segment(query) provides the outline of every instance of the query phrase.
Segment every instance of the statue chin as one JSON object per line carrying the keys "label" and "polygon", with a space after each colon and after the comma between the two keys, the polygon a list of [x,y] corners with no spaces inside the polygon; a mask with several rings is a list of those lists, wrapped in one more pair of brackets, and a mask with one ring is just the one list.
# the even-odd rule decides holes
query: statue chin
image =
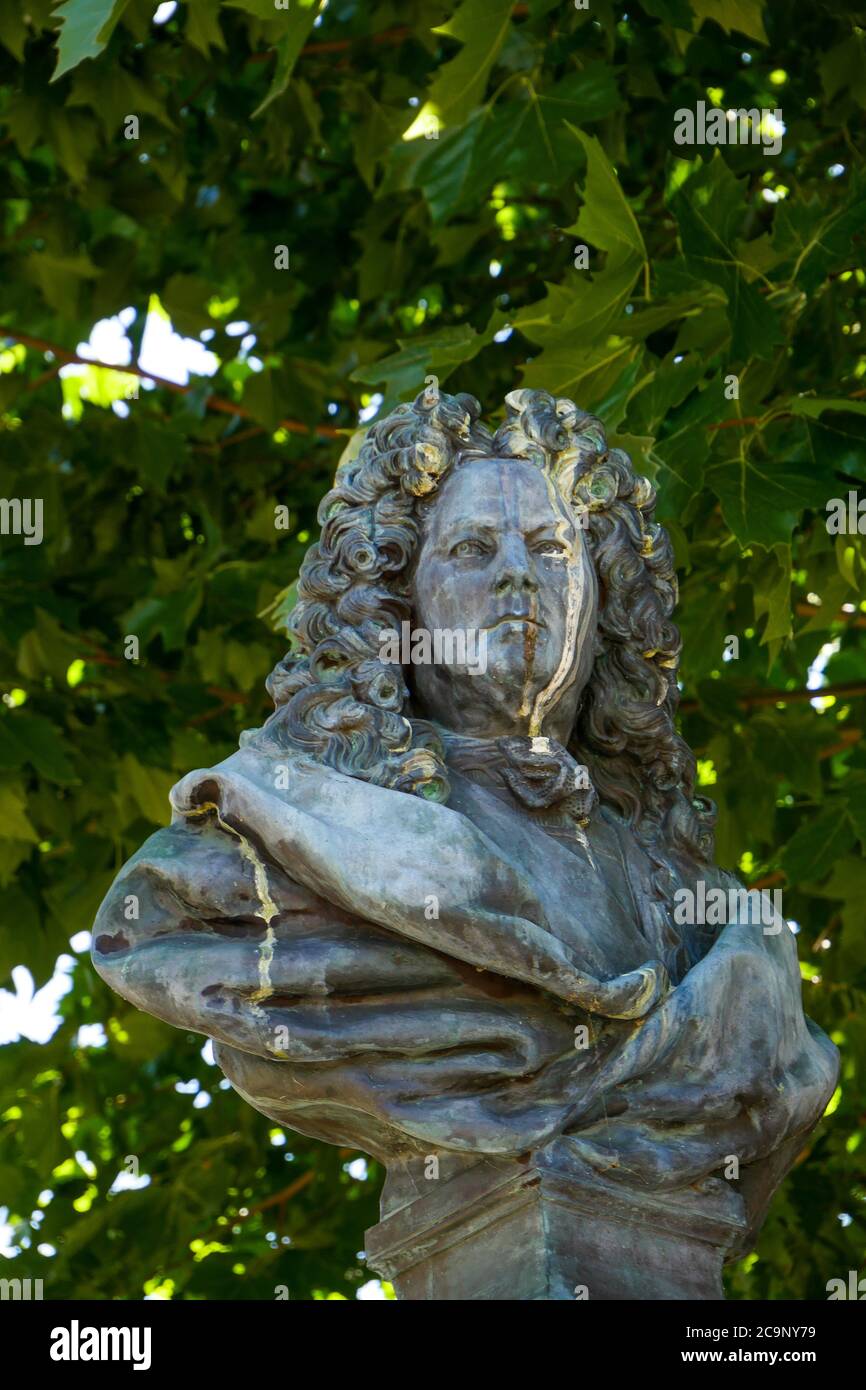
{"label": "statue chin", "polygon": [[[483,676],[457,675],[431,688],[416,681],[412,707],[418,716],[457,734],[495,738],[506,736],[528,736],[534,702],[543,685],[537,685],[526,690],[520,680],[520,666],[500,663],[494,671],[490,667]],[[559,718],[552,714],[545,722],[545,730],[560,730],[571,722],[566,711],[558,711]]]}
{"label": "statue chin", "polygon": [[[426,394],[377,425],[322,505],[323,533],[302,566],[293,650],[270,677],[275,714],[220,765],[188,773],[171,792],[172,823],[152,836],[116,877],[93,926],[93,961],[102,978],[140,1009],[214,1039],[216,1059],[242,1097],[276,1122],[326,1142],[363,1149],[389,1167],[381,1224],[369,1236],[370,1258],[406,1298],[568,1298],[582,1269],[600,1298],[719,1298],[721,1261],[750,1244],[772,1194],[835,1089],[837,1049],[804,1015],[795,940],[778,914],[756,920],[741,885],[712,861],[712,808],[693,797],[693,758],[674,728],[679,637],[669,618],[676,586],[668,539],[652,519],[653,491],[605,441],[601,423],[541,391],[515,391],[495,438],[480,423],[473,398]],[[409,601],[432,632],[471,620],[480,631],[523,605],[535,622],[495,627],[484,670],[472,676],[381,662],[377,634]],[[702,911],[711,894],[728,906],[715,921]]]}

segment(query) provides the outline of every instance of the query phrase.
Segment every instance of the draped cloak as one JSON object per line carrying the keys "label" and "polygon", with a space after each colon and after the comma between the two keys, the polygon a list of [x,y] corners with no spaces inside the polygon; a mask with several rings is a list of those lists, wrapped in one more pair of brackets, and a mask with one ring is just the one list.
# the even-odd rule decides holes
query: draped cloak
{"label": "draped cloak", "polygon": [[213,1037],[218,1062],[242,1097],[278,1123],[329,1142],[356,1146],[388,1162],[442,1150],[481,1155],[517,1155],[565,1134],[588,1164],[627,1184],[666,1190],[701,1182],[736,1155],[741,1165],[788,1166],[832,1094],[839,1069],[836,1048],[803,1013],[796,943],[786,924],[730,920],[720,929],[674,928],[669,904],[675,887],[738,887],[729,875],[667,853],[654,856],[620,816],[596,806],[583,835],[549,827],[490,782],[452,769],[448,805],[362,782],[274,746],[258,731],[217,767],[189,773],[172,790],[173,823],[154,834],[121,870],[99,911],[93,934],[93,960],[103,979],[133,1004],[176,1026]]}

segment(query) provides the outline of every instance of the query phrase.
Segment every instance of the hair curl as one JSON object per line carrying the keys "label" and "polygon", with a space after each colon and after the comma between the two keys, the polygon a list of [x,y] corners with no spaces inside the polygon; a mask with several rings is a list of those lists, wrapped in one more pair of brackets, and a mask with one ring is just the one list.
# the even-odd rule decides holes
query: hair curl
{"label": "hair curl", "polygon": [[648,480],[634,474],[628,455],[607,445],[602,423],[571,402],[537,390],[515,390],[506,397],[507,418],[494,434],[480,422],[480,403],[468,394],[449,396],[433,387],[372,426],[357,457],[339,466],[334,486],[319,505],[320,540],[309,548],[300,570],[298,600],[288,626],[298,645],[276,667],[266,682],[276,707],[262,731],[281,747],[307,753],[340,771],[387,788],[445,801],[450,789],[442,748],[434,729],[422,719],[409,719],[410,695],[400,666],[381,662],[379,633],[411,617],[409,579],[425,509],[445,475],[473,458],[494,456],[528,460],[553,476],[576,512],[586,512],[584,535],[599,584],[599,612],[594,667],[582,697],[568,747],[587,765],[599,796],[644,834],[662,831],[669,845],[704,861],[712,857],[713,806],[694,795],[695,758],[674,727],[681,640],[672,616],[678,593],[671,546],[665,529],[654,522],[655,492]]}

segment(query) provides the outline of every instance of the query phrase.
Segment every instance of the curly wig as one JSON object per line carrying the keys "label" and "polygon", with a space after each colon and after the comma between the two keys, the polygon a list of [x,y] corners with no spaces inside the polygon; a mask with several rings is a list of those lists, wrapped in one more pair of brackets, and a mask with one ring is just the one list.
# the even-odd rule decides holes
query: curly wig
{"label": "curly wig", "polygon": [[342,464],[318,511],[321,538],[308,549],[300,572],[297,603],[288,625],[296,644],[270,675],[267,685],[277,707],[262,732],[283,749],[306,753],[342,772],[385,787],[446,802],[450,789],[442,747],[433,727],[414,714],[402,667],[380,660],[380,632],[411,618],[410,579],[425,515],[444,476],[474,458],[491,456],[529,461],[550,475],[579,519],[599,584],[599,613],[593,670],[581,699],[568,748],[587,766],[601,801],[626,818],[643,837],[657,838],[701,861],[712,858],[713,805],[694,796],[695,758],[675,729],[680,636],[671,618],[678,594],[671,547],[666,531],[654,522],[655,492],[647,479],[636,475],[625,452],[607,446],[603,424],[571,402],[539,390],[515,390],[506,397],[507,417],[494,434],[480,422],[480,404],[468,394],[449,396],[432,386],[372,426],[357,457]]}

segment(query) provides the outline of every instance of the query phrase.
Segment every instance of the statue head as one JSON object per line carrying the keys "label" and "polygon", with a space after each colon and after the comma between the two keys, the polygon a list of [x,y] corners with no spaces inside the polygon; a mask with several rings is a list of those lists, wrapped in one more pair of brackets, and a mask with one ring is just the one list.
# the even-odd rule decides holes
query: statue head
{"label": "statue head", "polygon": [[[469,395],[449,396],[433,387],[371,427],[358,456],[342,465],[318,512],[322,537],[306,552],[290,627],[296,644],[268,679],[277,708],[265,727],[270,739],[319,759],[345,773],[410,794],[448,800],[448,775],[436,726],[477,737],[548,736],[565,745],[588,769],[599,798],[643,830],[658,833],[701,860],[711,855],[712,807],[694,796],[694,758],[674,727],[680,640],[671,618],[677,596],[670,539],[653,519],[655,496],[651,483],[635,474],[625,452],[607,446],[603,425],[571,402],[537,390],[516,390],[506,397],[507,418],[494,433],[480,422],[480,404]],[[448,647],[450,659],[426,661],[397,663],[384,652],[383,638],[406,632],[462,634],[475,641]]]}
{"label": "statue head", "polygon": [[[519,458],[458,458],[458,462],[422,510],[420,538],[411,569],[413,624],[432,638],[420,652],[434,658],[411,665],[409,676],[415,708],[449,729],[482,737],[551,735],[564,744],[569,740],[579,700],[592,669],[597,619],[597,583],[581,527],[581,519],[551,471]],[[443,634],[466,634],[462,643],[443,641]]]}

